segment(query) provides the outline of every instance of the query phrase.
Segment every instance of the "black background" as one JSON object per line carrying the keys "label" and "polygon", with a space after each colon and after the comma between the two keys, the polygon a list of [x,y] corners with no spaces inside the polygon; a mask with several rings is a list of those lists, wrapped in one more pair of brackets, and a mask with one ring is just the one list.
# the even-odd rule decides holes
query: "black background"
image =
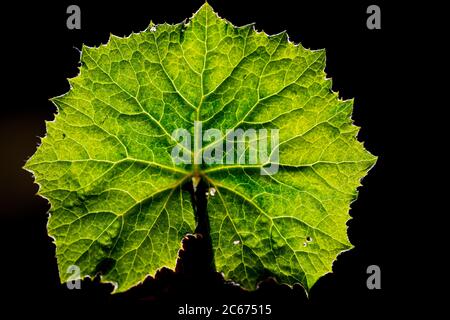
{"label": "black background", "polygon": [[[30,174],[20,168],[34,152],[40,137],[45,134],[44,120],[52,120],[56,108],[47,100],[69,90],[67,79],[78,74],[79,50],[82,43],[93,46],[106,43],[110,33],[121,36],[144,30],[151,20],[156,23],[176,23],[191,16],[204,1],[124,1],[120,3],[76,1],[51,3],[13,3],[3,8],[2,52],[6,57],[2,70],[3,79],[7,84],[3,94],[0,128],[1,146],[0,223],[1,243],[2,293],[10,299],[0,303],[24,311],[42,312],[49,317],[63,307],[69,315],[88,314],[93,311],[116,315],[118,311],[143,311],[149,320],[175,317],[179,306],[189,302],[198,305],[245,304],[272,304],[272,315],[262,319],[300,319],[310,312],[328,312],[361,315],[387,312],[387,307],[397,304],[396,290],[402,278],[401,267],[395,263],[402,249],[400,243],[394,241],[394,222],[401,220],[404,213],[398,204],[398,184],[401,179],[399,142],[404,134],[399,117],[404,107],[395,97],[401,84],[399,63],[402,59],[402,47],[411,32],[401,21],[406,12],[383,1],[235,1],[209,1],[218,14],[238,26],[256,21],[256,28],[272,34],[287,30],[291,40],[311,49],[327,48],[327,75],[333,79],[333,88],[344,98],[355,98],[353,119],[361,128],[359,138],[370,152],[380,157],[377,164],[364,180],[358,200],[352,205],[349,238],[356,248],[339,256],[333,267],[334,272],[321,278],[313,288],[308,299],[300,285],[290,288],[267,280],[254,292],[245,292],[229,284],[224,284],[220,277],[203,273],[197,240],[187,241],[186,256],[177,273],[165,270],[158,273],[156,279],[148,278],[144,284],[123,294],[110,295],[111,287],[89,279],[83,281],[81,290],[69,290],[59,283],[54,246],[46,234],[47,213],[49,206],[45,200],[35,195],[37,189]],[[382,30],[366,29],[366,7],[371,4],[380,5],[382,14]],[[81,30],[67,30],[66,25],[66,9],[71,3],[81,6]],[[373,263],[381,267],[381,290],[368,290],[366,286],[366,268]]]}

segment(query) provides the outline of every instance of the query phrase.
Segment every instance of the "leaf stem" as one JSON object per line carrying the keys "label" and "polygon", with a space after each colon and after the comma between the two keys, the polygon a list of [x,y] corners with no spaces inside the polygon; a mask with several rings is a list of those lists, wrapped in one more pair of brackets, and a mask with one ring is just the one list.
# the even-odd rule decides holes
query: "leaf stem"
{"label": "leaf stem", "polygon": [[[201,238],[202,242],[202,246],[201,250],[203,251],[201,264],[206,267],[206,272],[215,272],[214,256],[210,231],[210,223],[207,208],[207,194],[209,187],[209,185],[205,179],[201,177],[198,172],[192,177],[193,181],[191,193],[192,197],[194,209],[196,224],[195,234]],[[198,179],[196,187],[194,185],[194,179]]]}

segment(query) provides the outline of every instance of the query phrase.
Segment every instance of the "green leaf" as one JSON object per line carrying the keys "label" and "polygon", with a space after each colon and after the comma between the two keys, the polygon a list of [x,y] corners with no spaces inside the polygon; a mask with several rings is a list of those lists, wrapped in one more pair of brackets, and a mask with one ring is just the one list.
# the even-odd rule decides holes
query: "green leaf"
{"label": "green leaf", "polygon": [[[69,92],[52,100],[59,108],[55,120],[47,123],[47,133],[35,154],[26,164],[40,186],[39,194],[48,199],[51,205],[48,232],[55,240],[61,281],[66,281],[72,275],[66,271],[72,264],[80,267],[82,277],[102,273],[102,280],[114,283],[117,292],[125,291],[164,266],[174,269],[182,236],[195,231],[195,213],[190,194],[182,187],[199,177],[217,191],[207,199],[216,269],[248,289],[254,289],[259,281],[270,275],[287,284],[301,283],[308,291],[320,277],[332,270],[332,264],[338,254],[353,247],[346,236],[350,205],[356,198],[358,185],[376,160],[356,139],[358,129],[351,121],[353,101],[340,99],[331,89],[331,80],[325,77],[325,50],[310,50],[290,42],[285,32],[272,36],[254,30],[253,25],[237,27],[218,17],[207,3],[188,21],[178,24],[150,25],[148,29],[125,38],[111,37],[108,43],[97,48],[82,47],[80,75],[70,80],[71,88]],[[203,130],[214,128],[224,132],[228,129],[279,129],[279,171],[272,175],[261,175],[263,163],[253,164],[175,165],[171,153],[178,141],[171,136],[176,128],[185,128],[193,134],[194,120],[202,121]],[[201,150],[207,150],[216,143],[212,142]],[[192,159],[196,156],[193,152],[185,150]]]}

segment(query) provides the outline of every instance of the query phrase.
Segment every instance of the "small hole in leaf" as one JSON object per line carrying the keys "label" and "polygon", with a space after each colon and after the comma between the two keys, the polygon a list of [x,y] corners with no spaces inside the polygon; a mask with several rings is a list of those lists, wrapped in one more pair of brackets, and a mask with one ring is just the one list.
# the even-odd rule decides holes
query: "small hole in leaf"
{"label": "small hole in leaf", "polygon": [[306,239],[307,242],[311,242],[313,240],[309,235]]}
{"label": "small hole in leaf", "polygon": [[305,241],[303,244],[303,247],[306,247],[307,245],[307,243]]}
{"label": "small hole in leaf", "polygon": [[116,260],[111,258],[104,258],[98,263],[95,269],[95,272],[97,273],[104,274],[102,275],[106,274],[113,269],[116,263]]}

